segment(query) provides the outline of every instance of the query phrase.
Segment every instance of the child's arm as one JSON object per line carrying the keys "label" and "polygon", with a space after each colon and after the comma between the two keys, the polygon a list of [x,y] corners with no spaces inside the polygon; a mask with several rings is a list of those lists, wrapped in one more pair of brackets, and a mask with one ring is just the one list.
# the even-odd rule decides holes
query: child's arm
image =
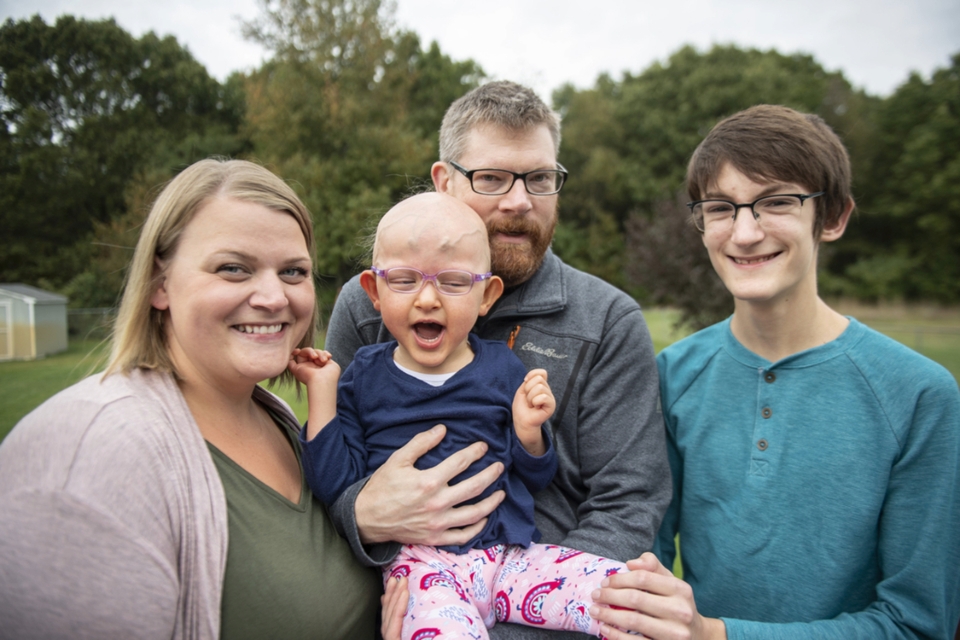
{"label": "child's arm", "polygon": [[516,392],[513,404],[513,418],[515,431],[519,440],[526,451],[535,456],[542,456],[546,451],[546,446],[541,427],[546,420],[551,417],[555,409],[555,399],[547,382],[547,372],[543,369],[534,369],[527,373],[524,381]]}
{"label": "child's arm", "polygon": [[297,379],[308,387],[308,420],[299,437],[302,448],[303,469],[307,482],[315,496],[327,505],[333,504],[346,488],[369,474],[364,434],[358,420],[358,399],[354,393],[357,370],[350,366],[340,377],[340,369],[328,352],[312,349],[294,350],[288,367]]}
{"label": "child's arm", "polygon": [[309,348],[295,349],[292,353],[288,368],[297,380],[306,386],[308,401],[308,415],[306,441],[312,440],[336,415],[337,386],[340,375],[340,367],[333,361],[330,352]]}

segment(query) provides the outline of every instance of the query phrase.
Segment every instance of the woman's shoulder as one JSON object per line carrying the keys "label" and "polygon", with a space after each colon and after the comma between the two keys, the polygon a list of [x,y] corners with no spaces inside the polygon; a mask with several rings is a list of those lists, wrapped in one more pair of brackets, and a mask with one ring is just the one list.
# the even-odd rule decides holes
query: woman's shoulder
{"label": "woman's shoulder", "polygon": [[120,476],[129,471],[141,476],[152,471],[164,473],[156,462],[166,460],[173,451],[181,459],[183,450],[196,450],[203,441],[170,374],[147,371],[135,371],[129,374],[94,375],[58,393],[39,406],[16,425],[0,447],[0,484],[29,482],[38,488],[55,489],[99,468],[104,476]]}
{"label": "woman's shoulder", "polygon": [[295,433],[299,433],[301,426],[294,412],[287,402],[267,389],[259,385],[255,388],[253,396],[255,400],[261,403],[264,407],[268,409],[275,420],[280,420],[287,429],[292,429]]}
{"label": "woman's shoulder", "polygon": [[[53,396],[23,419],[0,445],[0,507],[7,530],[19,532],[0,543],[0,556],[18,556],[19,583],[26,595],[18,601],[29,602],[40,592],[63,595],[59,600],[76,628],[104,620],[124,631],[120,635],[169,635],[175,622],[178,597],[178,563],[183,557],[185,523],[198,529],[211,517],[191,507],[191,502],[212,505],[217,499],[199,491],[191,462],[203,440],[183,447],[176,428],[171,428],[181,411],[173,400],[163,398],[175,392],[176,384],[165,374],[135,372],[131,375],[92,376]],[[94,584],[111,597],[85,604],[48,580],[65,576],[70,584]],[[59,540],[55,555],[65,564],[54,572],[49,547],[35,540]],[[122,611],[138,611],[132,619]]]}

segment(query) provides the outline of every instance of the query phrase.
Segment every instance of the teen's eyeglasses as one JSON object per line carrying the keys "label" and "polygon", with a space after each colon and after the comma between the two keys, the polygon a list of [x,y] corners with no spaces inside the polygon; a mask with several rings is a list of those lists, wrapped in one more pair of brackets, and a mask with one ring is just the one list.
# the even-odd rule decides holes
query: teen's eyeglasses
{"label": "teen's eyeglasses", "polygon": [[799,214],[806,200],[824,195],[823,191],[809,194],[776,194],[762,197],[751,203],[736,203],[727,200],[711,199],[691,202],[686,205],[691,211],[695,226],[701,232],[719,233],[728,231],[732,228],[740,208],[749,208],[760,226],[765,227],[775,226],[792,216]]}
{"label": "teen's eyeglasses", "polygon": [[476,274],[460,270],[444,270],[434,274],[426,274],[414,268],[402,267],[383,269],[371,266],[371,270],[378,276],[383,278],[391,291],[402,293],[418,293],[423,287],[427,281],[432,281],[438,292],[450,296],[464,295],[470,292],[474,283],[483,281],[492,277],[492,273]]}

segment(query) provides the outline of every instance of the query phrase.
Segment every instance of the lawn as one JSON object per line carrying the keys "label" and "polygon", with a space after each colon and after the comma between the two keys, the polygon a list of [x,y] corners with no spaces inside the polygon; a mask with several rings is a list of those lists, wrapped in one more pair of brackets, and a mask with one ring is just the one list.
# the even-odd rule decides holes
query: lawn
{"label": "lawn", "polygon": [[97,366],[102,355],[106,353],[106,344],[96,340],[70,340],[67,352],[32,361],[0,362],[0,440],[4,437],[20,418],[54,394],[89,375]]}
{"label": "lawn", "polygon": [[[20,418],[53,394],[88,375],[102,359],[106,351],[105,345],[95,340],[72,340],[66,352],[35,361],[0,362],[0,440],[4,437]],[[960,309],[944,309],[933,307],[910,307],[902,305],[868,307],[840,301],[833,303],[841,312],[854,315],[869,325],[944,365],[960,380]],[[677,317],[677,311],[653,308],[644,310],[656,351],[660,350],[688,333],[674,329]],[[294,388],[273,390],[290,403],[301,422],[307,418],[305,397],[297,402]]]}

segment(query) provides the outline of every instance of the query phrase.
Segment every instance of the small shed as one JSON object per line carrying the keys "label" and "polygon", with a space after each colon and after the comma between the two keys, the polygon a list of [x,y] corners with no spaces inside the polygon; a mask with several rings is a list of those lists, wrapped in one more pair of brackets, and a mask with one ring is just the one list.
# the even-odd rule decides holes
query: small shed
{"label": "small shed", "polygon": [[33,359],[67,350],[67,297],[23,284],[10,284],[0,283],[0,361],[8,360]]}

